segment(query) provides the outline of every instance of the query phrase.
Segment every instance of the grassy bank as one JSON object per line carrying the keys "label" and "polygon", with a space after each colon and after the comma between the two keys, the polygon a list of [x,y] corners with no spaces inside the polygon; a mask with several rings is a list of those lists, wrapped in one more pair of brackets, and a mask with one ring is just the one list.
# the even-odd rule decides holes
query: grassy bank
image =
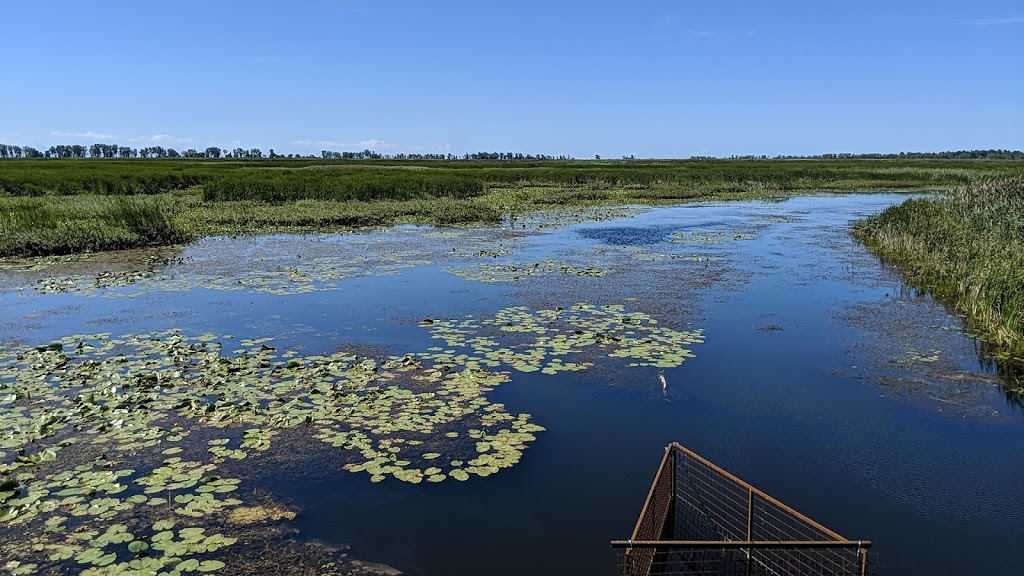
{"label": "grassy bank", "polygon": [[0,204],[0,257],[17,255],[28,256],[77,253],[180,243],[192,238],[191,234],[173,220],[170,199],[160,197],[88,196],[77,196],[56,201],[51,198],[25,197],[3,198]]}
{"label": "grassy bank", "polygon": [[251,161],[175,159],[151,160],[88,160],[3,160],[0,165],[0,256],[57,254],[179,242],[186,238],[219,233],[252,233],[272,231],[322,231],[408,222],[446,225],[497,222],[502,216],[560,207],[674,202],[706,199],[775,198],[808,192],[870,190],[943,189],[1020,171],[1021,162],[969,160],[696,160],[674,161],[384,161],[273,160]]}
{"label": "grassy bank", "polygon": [[1006,356],[1024,357],[1024,175],[990,180],[963,186],[932,199],[911,200],[855,225],[854,235],[885,260],[893,263],[905,273],[910,283],[928,291],[965,313],[977,331]]}

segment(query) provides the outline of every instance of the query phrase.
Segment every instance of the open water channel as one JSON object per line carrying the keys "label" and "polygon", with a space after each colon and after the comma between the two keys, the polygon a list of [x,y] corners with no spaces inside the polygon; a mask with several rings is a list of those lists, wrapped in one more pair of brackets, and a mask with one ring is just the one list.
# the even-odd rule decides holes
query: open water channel
{"label": "open water channel", "polygon": [[[475,574],[612,574],[616,561],[607,541],[629,537],[666,444],[675,440],[846,537],[873,541],[883,574],[1024,573],[1024,412],[1021,397],[1003,391],[996,366],[979,359],[978,345],[948,308],[902,285],[900,276],[849,237],[850,224],[907,197],[888,194],[802,197],[778,202],[741,202],[598,211],[515,220],[498,228],[442,229],[408,227],[337,236],[273,236],[206,239],[184,247],[0,270],[0,339],[7,350],[25,350],[73,335],[97,335],[96,341],[177,330],[178,338],[213,338],[228,353],[238,342],[265,339],[287,361],[342,353],[375,360],[374,375],[393,371],[399,384],[412,373],[382,366],[385,358],[409,356],[410,370],[432,371],[432,378],[405,387],[419,395],[465,369],[508,374],[467,396],[467,416],[405,432],[386,428],[391,412],[363,426],[366,438],[355,440],[341,415],[320,429],[320,412],[268,440],[272,448],[236,462],[226,457],[221,474],[242,478],[238,493],[269,495],[297,511],[290,538],[395,567],[410,575]],[[358,447],[410,459],[420,473],[365,471]],[[251,421],[192,436],[204,452],[209,437],[236,440]],[[505,459],[467,465],[477,455],[497,452]],[[507,414],[497,421],[469,420],[485,413]],[[431,452],[404,443],[415,435]],[[331,387],[329,373],[314,385]],[[452,403],[423,413],[457,409]],[[16,386],[11,375],[0,386]]]}

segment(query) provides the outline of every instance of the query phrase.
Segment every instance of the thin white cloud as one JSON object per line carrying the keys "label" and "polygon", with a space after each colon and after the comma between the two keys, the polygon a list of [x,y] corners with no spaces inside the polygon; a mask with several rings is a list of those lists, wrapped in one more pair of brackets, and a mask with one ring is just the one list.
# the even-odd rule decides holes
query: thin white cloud
{"label": "thin white cloud", "polygon": [[51,131],[49,135],[53,137],[74,138],[112,139],[117,137],[111,134],[98,133],[93,131],[81,132],[55,131]]}
{"label": "thin white cloud", "polygon": [[707,31],[701,31],[695,30],[688,28],[684,28],[683,31],[691,35],[701,37],[705,37],[712,36],[714,33]]}
{"label": "thin white cloud", "polygon": [[377,150],[385,150],[397,148],[397,145],[386,141],[375,139],[369,139],[358,142],[358,145],[367,148]]}
{"label": "thin white cloud", "polygon": [[289,144],[296,147],[305,148],[309,148],[340,147],[344,147],[347,145],[339,142],[324,140],[300,140],[292,140]]}
{"label": "thin white cloud", "polygon": [[1024,15],[1014,15],[1000,18],[978,19],[965,22],[965,24],[972,26],[990,26],[1003,25],[1024,24]]}
{"label": "thin white cloud", "polygon": [[414,145],[407,148],[407,151],[412,152],[446,153],[450,152],[452,148],[450,144],[436,144],[434,145]]}
{"label": "thin white cloud", "polygon": [[197,140],[192,137],[177,137],[162,133],[149,136],[139,136],[130,139],[130,142],[137,143],[166,144],[176,144],[180,145],[185,144],[194,144]]}

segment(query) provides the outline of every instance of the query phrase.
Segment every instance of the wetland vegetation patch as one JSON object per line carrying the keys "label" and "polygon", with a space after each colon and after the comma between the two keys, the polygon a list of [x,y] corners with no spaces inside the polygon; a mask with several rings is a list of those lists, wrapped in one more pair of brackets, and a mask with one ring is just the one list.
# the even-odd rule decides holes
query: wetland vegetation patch
{"label": "wetland vegetation patch", "polygon": [[[913,286],[927,291],[965,314],[974,328],[994,347],[1000,360],[1024,365],[1024,175],[971,184],[933,198],[912,199],[857,224],[853,234],[884,260],[897,266]],[[1012,385],[1024,389],[1024,381],[1019,381]]]}
{"label": "wetland vegetation patch", "polygon": [[[509,217],[518,228],[539,230],[580,221],[578,211],[586,209],[590,221],[622,216],[626,206],[712,199],[778,198],[806,192],[943,188],[1019,171],[1012,161],[975,162],[948,160],[721,160],[699,159],[676,161],[453,161],[286,159],[236,161],[183,159],[85,160],[66,159],[6,160],[0,182],[0,257],[73,253],[181,243],[191,238],[216,234],[327,231],[410,222],[449,225],[497,222]],[[552,213],[555,217],[531,218],[537,212]]]}
{"label": "wetland vegetation patch", "polygon": [[[443,370],[413,354],[376,360],[341,352],[316,357],[276,351],[270,339],[235,340],[211,335],[189,337],[173,330],[112,338],[110,334],[73,335],[40,347],[13,347],[0,352],[0,524],[6,528],[0,547],[19,573],[34,573],[38,567],[78,566],[92,574],[119,574],[141,569],[171,574],[220,570],[225,564],[211,553],[234,544],[229,525],[288,518],[288,512],[257,513],[236,494],[244,479],[230,472],[271,448],[280,430],[303,427],[309,440],[319,440],[338,449],[347,472],[367,474],[372,483],[390,479],[414,483],[468,480],[471,475],[487,476],[518,462],[524,449],[542,429],[525,414],[513,415],[486,395],[508,375],[448,361]],[[301,446],[281,446],[285,450],[301,451]],[[224,524],[224,534],[211,527]]]}
{"label": "wetland vegetation patch", "polygon": [[[679,330],[663,326],[655,319],[645,313],[627,311],[624,305],[594,305],[587,303],[578,303],[565,308],[531,310],[525,307],[512,307],[501,310],[490,318],[438,321],[427,319],[420,324],[431,331],[432,337],[442,340],[450,348],[468,348],[488,367],[506,366],[522,372],[540,372],[548,374],[589,369],[598,356],[625,359],[631,367],[645,366],[663,368],[675,368],[694,356],[690,347],[704,342],[703,330]],[[432,357],[439,361],[456,358],[456,350],[434,347]],[[566,361],[576,357],[581,361]]]}

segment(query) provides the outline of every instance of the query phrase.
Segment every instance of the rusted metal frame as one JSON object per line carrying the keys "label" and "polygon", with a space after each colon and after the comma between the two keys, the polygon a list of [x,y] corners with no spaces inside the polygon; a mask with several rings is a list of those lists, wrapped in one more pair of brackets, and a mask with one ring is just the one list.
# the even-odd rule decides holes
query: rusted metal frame
{"label": "rusted metal frame", "polygon": [[670,548],[716,549],[729,548],[733,549],[752,548],[778,548],[799,549],[803,548],[812,549],[830,548],[853,549],[860,550],[862,555],[873,545],[870,541],[851,541],[847,540],[829,541],[736,541],[729,540],[719,541],[702,541],[642,540],[638,541],[630,540],[614,540],[609,542],[612,548],[656,548],[661,547]]}
{"label": "rusted metal frame", "polygon": [[666,449],[664,455],[646,499],[638,520],[633,532],[633,538],[637,538],[642,525],[646,517],[662,477],[662,473],[670,457],[671,449]]}
{"label": "rusted metal frame", "polygon": [[678,450],[693,458],[722,475],[750,490],[757,493],[761,498],[787,512],[804,522],[825,534],[834,538],[839,541],[846,540],[842,536],[770,496],[704,458],[675,442],[670,443],[672,449]]}
{"label": "rusted metal frame", "polygon": [[665,516],[662,522],[662,537],[664,536],[665,528],[671,520],[673,524],[673,532],[672,536],[675,536],[674,529],[674,521],[676,516],[677,480],[679,473],[679,459],[676,451],[666,451],[672,453],[671,461],[666,463],[669,465],[671,472],[669,479],[669,496]]}
{"label": "rusted metal frame", "polygon": [[[671,491],[665,494],[666,489],[673,488],[671,484],[666,485],[666,473],[670,474],[668,480],[674,478],[676,472],[674,468],[677,453],[668,446],[663,457],[633,533],[632,539],[660,537],[663,533],[668,508],[675,496]],[[653,548],[648,548],[633,554],[633,549],[627,549],[625,553],[629,575],[648,575],[657,551]],[[640,534],[645,527],[658,530],[655,534]],[[667,497],[670,502],[660,502]],[[659,505],[661,509],[655,510]]]}

